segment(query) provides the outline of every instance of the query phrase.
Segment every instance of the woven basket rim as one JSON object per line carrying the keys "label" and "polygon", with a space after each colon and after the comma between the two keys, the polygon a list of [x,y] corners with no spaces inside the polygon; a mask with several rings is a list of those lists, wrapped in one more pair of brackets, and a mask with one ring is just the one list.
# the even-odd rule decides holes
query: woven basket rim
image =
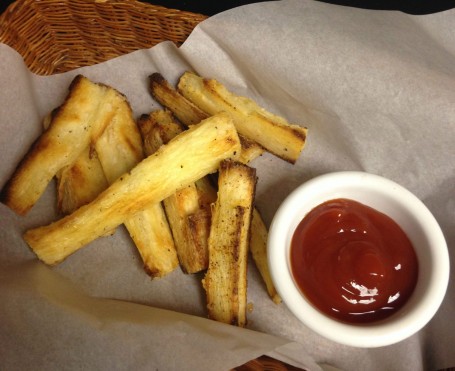
{"label": "woven basket rim", "polygon": [[197,25],[208,17],[201,14],[178,10],[133,0],[18,0],[8,6],[5,12],[0,15],[0,42],[7,44],[21,54],[25,63],[32,72],[43,75],[65,72],[80,67],[93,65],[136,50],[151,47],[163,41],[172,41],[178,46],[182,44]]}

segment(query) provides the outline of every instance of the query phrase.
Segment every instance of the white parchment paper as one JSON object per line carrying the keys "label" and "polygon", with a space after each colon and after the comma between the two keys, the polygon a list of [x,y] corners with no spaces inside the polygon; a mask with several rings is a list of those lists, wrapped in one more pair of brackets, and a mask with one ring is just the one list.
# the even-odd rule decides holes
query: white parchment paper
{"label": "white parchment paper", "polygon": [[[127,95],[136,116],[159,107],[147,91],[147,76],[158,70],[174,84],[184,70],[192,69],[204,76],[216,78],[238,93],[253,98],[271,111],[309,128],[308,143],[296,165],[290,165],[268,154],[252,162],[258,172],[257,206],[268,224],[283,198],[301,183],[317,175],[338,170],[362,170],[388,177],[413,191],[431,210],[444,230],[453,262],[455,245],[455,34],[453,26],[454,11],[422,16],[413,16],[395,12],[363,10],[309,1],[298,0],[253,4],[221,13],[201,23],[179,50],[171,43],[165,43],[93,66],[50,77],[37,76],[28,71],[19,55],[6,45],[0,45],[0,143],[2,154],[0,169],[0,187],[4,184],[41,130],[41,119],[62,101],[72,78],[79,73],[114,87]],[[0,204],[0,368],[9,370],[40,369],[111,369],[208,370],[229,369],[263,354],[268,354],[298,366],[316,370],[329,365],[348,370],[420,370],[455,366],[455,354],[451,351],[455,338],[455,295],[452,281],[442,306],[432,321],[416,335],[396,345],[375,349],[359,349],[338,345],[317,335],[298,322],[283,304],[275,305],[269,298],[254,266],[250,265],[248,299],[254,306],[247,329],[240,329],[206,320],[205,299],[200,283],[201,275],[188,276],[177,270],[165,278],[153,281],[144,273],[139,256],[124,229],[120,227],[114,236],[99,239],[51,269],[38,262],[21,237],[26,229],[55,220],[55,189],[52,183],[45,194],[26,217],[18,216]]]}

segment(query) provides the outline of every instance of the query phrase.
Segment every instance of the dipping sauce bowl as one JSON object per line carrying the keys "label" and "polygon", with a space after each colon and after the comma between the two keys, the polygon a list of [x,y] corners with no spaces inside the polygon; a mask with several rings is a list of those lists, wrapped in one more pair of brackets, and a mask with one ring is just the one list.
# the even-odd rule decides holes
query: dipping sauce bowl
{"label": "dipping sauce bowl", "polygon": [[[274,284],[284,303],[297,318],[316,333],[341,344],[358,347],[378,347],[393,344],[412,336],[426,325],[438,310],[446,293],[449,277],[449,257],[446,241],[439,225],[429,210],[415,195],[395,182],[373,174],[349,171],[331,173],[314,178],[295,189],[284,201],[278,209],[270,225],[268,243],[268,263]],[[350,231],[345,231],[351,220],[359,217],[347,215],[347,222],[326,216],[333,210],[321,212],[326,222],[333,220],[333,224],[340,223],[341,227],[323,226],[312,230],[311,248],[305,249],[305,244],[310,245],[302,236],[311,236],[310,232],[297,235],[296,231],[304,218],[326,205],[334,205],[335,215],[343,215],[336,207],[352,200],[392,220],[408,239],[413,250],[411,258],[402,264],[396,253],[404,243],[391,247],[383,255],[378,247],[370,246],[376,237],[363,241],[362,233],[368,237],[379,230],[376,225],[359,228],[359,224],[367,225],[371,219],[361,217]],[[386,304],[377,319],[367,311],[369,306],[380,300],[383,282],[387,278],[389,286],[397,284],[398,289],[387,295],[390,305]],[[411,277],[407,281],[413,282],[411,290],[402,288],[400,275],[408,270]],[[296,264],[296,257],[300,254],[315,265]],[[312,284],[311,290],[306,289],[302,279],[304,275],[310,276]],[[338,237],[355,239],[335,248]],[[378,263],[382,259],[388,263],[385,257],[389,256],[392,267]],[[384,241],[391,245],[390,232],[385,231]],[[299,243],[301,250],[296,254],[296,238],[303,238]],[[401,301],[400,306],[394,309],[394,302]],[[330,236],[330,229],[336,231]],[[338,313],[344,310],[350,313]]]}

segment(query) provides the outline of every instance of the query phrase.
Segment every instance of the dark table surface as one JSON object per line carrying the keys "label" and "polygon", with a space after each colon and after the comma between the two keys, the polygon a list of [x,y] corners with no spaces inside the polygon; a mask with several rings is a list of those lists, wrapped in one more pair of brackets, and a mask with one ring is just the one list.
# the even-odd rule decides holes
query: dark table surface
{"label": "dark table surface", "polygon": [[[394,0],[323,0],[323,2],[369,9],[398,10],[412,14],[425,14],[437,12],[453,8],[455,8],[455,0],[402,0],[398,1]],[[141,0],[144,2],[160,5],[170,8],[184,10],[192,12],[204,14],[209,16],[239,6],[251,3],[260,2],[249,0]],[[0,12],[1,14],[14,0],[0,0]]]}

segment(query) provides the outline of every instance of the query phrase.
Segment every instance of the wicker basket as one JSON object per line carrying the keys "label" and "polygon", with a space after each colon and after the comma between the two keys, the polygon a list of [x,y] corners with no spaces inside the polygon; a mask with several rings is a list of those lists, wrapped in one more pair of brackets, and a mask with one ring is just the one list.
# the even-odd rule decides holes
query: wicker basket
{"label": "wicker basket", "polygon": [[[21,54],[27,66],[32,72],[43,75],[65,72],[79,67],[93,65],[136,50],[151,47],[163,41],[171,41],[178,45],[183,43],[197,24],[208,17],[204,15],[171,9],[139,2],[134,0],[16,0],[0,17],[0,42],[7,44]],[[271,370],[281,371],[298,369],[266,356],[262,356],[235,369],[236,371]]]}
{"label": "wicker basket", "polygon": [[9,6],[0,17],[0,41],[12,47],[22,55],[28,67],[37,74],[48,75],[98,63],[139,49],[151,47],[163,41],[168,40],[180,45],[188,36],[197,24],[207,18],[203,15],[156,6],[132,0],[19,0]]}

